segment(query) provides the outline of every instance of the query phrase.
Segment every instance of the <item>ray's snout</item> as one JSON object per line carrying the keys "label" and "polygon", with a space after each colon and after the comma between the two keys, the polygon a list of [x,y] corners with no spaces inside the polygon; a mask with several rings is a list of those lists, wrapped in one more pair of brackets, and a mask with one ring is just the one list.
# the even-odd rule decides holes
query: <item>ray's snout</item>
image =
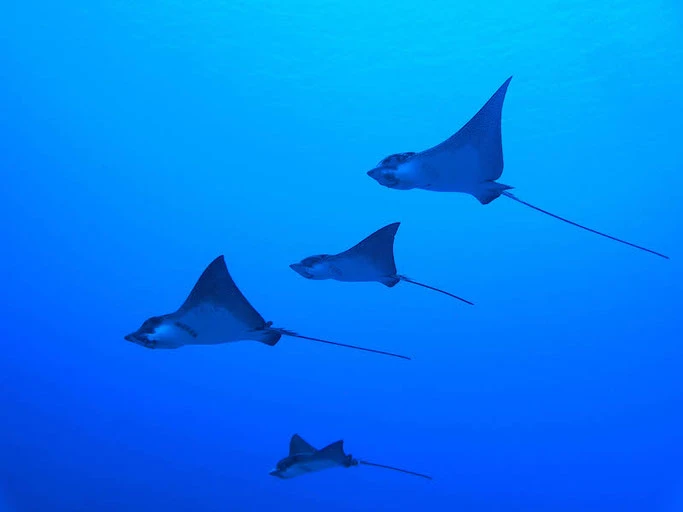
{"label": "ray's snout", "polygon": [[124,340],[134,343],[134,344],[148,348],[157,348],[157,342],[153,340],[150,340],[147,336],[136,331],[136,332],[128,334],[129,335],[124,336]]}
{"label": "ray's snout", "polygon": [[396,170],[389,168],[385,166],[379,166],[367,172],[367,175],[381,185],[387,187],[392,188],[396,188],[399,184],[399,180],[396,175]]}
{"label": "ray's snout", "polygon": [[292,270],[293,270],[302,276],[306,278],[310,278],[311,276],[307,269],[303,264],[299,263],[295,263],[289,265]]}

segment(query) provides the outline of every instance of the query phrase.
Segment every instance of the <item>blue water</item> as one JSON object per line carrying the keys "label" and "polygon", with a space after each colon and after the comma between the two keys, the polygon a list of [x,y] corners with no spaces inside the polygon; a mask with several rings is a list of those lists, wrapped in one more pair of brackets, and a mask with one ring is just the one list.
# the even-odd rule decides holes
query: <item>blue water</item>
{"label": "blue water", "polygon": [[[0,7],[0,214],[2,305],[0,373],[0,488],[13,512],[34,511],[590,511],[683,511],[682,309],[683,8],[678,0],[545,0],[472,2],[194,1],[106,2],[11,0]],[[457,131],[509,75],[514,75],[503,110],[504,182],[526,201],[671,256],[670,262],[573,228],[503,198],[483,207],[471,196],[383,189],[364,174],[387,154],[425,149]],[[122,339],[149,316],[173,311],[180,305],[206,265],[222,253],[238,286],[266,319],[301,333],[412,355],[410,362],[287,338],[273,348],[251,342],[165,351],[146,350]],[[401,220],[395,248],[398,271],[475,301],[473,308],[414,286],[305,281],[287,267],[307,255],[344,250],[381,226]],[[371,468],[335,469],[284,482],[268,475],[296,432],[318,447],[342,438],[352,455],[432,474],[433,482]]]}

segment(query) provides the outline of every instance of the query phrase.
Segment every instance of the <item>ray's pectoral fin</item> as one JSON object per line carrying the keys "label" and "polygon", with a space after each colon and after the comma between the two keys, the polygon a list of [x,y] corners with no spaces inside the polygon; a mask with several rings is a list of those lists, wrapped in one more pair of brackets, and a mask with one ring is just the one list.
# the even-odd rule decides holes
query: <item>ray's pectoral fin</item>
{"label": "ray's pectoral fin", "polygon": [[356,245],[340,254],[339,256],[366,261],[372,261],[378,271],[390,276],[396,273],[396,268],[393,250],[395,237],[401,222],[395,222],[381,228],[368,236]]}
{"label": "ray's pectoral fin", "polygon": [[342,464],[346,459],[346,455],[343,446],[343,440],[339,440],[321,449],[319,453],[323,456],[336,461]]}
{"label": "ray's pectoral fin", "polygon": [[302,454],[304,453],[309,454],[315,453],[317,450],[300,436],[298,434],[294,434],[290,441],[290,448],[289,455]]}
{"label": "ray's pectoral fin", "polygon": [[[422,153],[424,157],[429,158],[433,156],[447,154],[450,162],[459,162],[460,169],[479,181],[491,181],[499,179],[502,174],[504,166],[501,125],[503,105],[508,87],[513,77],[509,77],[481,108],[460,130],[444,141]],[[491,192],[482,191],[481,196],[489,202],[496,198],[491,196]]]}
{"label": "ray's pectoral fin", "polygon": [[478,185],[478,186],[472,193],[482,205],[489,204],[503,194],[507,190],[513,189],[513,187],[493,181],[486,181]]}

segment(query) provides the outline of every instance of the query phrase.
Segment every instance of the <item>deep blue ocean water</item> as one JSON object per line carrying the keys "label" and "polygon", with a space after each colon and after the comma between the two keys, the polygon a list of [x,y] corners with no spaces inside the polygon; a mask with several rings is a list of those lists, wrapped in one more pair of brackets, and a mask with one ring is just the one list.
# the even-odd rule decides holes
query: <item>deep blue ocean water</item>
{"label": "deep blue ocean water", "polygon": [[[468,2],[217,1],[10,1],[0,5],[0,215],[2,302],[0,374],[0,492],[7,496],[3,511],[539,511],[683,511],[682,232],[683,5],[677,0],[547,0]],[[509,75],[513,75],[503,111],[504,182],[526,201],[671,256],[670,262],[578,230],[502,198],[484,207],[468,195],[381,188],[364,174],[387,154],[427,149],[460,129]],[[287,338],[272,348],[252,342],[154,352],[122,340],[146,318],[180,306],[205,266],[221,253],[241,290],[266,319],[300,333],[412,355],[410,362]],[[310,254],[341,251],[387,223],[401,221],[395,249],[399,271],[474,300],[474,308],[415,287],[303,280],[287,266]],[[371,468],[335,469],[283,482],[268,475],[296,431],[318,447],[342,438],[356,456],[433,474],[433,482]]]}

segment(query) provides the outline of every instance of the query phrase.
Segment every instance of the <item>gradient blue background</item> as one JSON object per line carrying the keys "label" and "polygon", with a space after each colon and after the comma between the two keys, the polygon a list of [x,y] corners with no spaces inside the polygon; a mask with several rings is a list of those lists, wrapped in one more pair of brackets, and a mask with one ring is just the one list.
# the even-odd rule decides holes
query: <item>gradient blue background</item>
{"label": "gradient blue background", "polygon": [[[681,293],[683,8],[678,0],[544,0],[475,2],[205,1],[8,1],[0,6],[0,216],[2,300],[0,375],[0,483],[11,511],[456,511],[683,511]],[[501,180],[527,201],[672,256],[668,262],[565,225],[503,198],[485,207],[469,196],[383,189],[364,174],[388,153],[423,150],[457,131],[509,75],[514,75],[502,116],[506,169]],[[237,284],[266,319],[301,333],[407,353],[412,363],[287,338],[274,348],[251,343],[150,352],[121,339],[148,317],[178,308],[206,264],[222,253]],[[474,309],[416,287],[305,281],[286,266],[306,255],[343,250],[382,225],[402,221],[396,241],[398,271],[474,300]],[[342,437],[353,455],[434,474],[433,483],[369,468],[329,471],[286,482],[267,476],[295,431],[319,447]]]}

